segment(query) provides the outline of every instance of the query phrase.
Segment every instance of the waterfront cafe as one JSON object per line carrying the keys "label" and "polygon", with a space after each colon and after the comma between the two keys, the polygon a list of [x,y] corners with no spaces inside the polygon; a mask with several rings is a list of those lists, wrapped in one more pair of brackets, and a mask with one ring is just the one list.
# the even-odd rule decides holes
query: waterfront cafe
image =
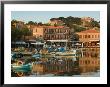
{"label": "waterfront cafe", "polygon": [[36,43],[32,43],[30,44],[37,48],[39,47],[43,48],[44,43],[38,42],[34,42]]}
{"label": "waterfront cafe", "polygon": [[66,46],[68,41],[69,40],[48,40],[46,41],[51,42],[51,45],[55,44],[58,45],[63,46],[61,45]]}
{"label": "waterfront cafe", "polygon": [[33,41],[35,42],[30,42],[29,47],[32,48],[29,50],[33,50],[32,49],[33,48],[37,51],[39,52],[42,48],[43,50],[44,43],[39,42],[37,41]]}
{"label": "waterfront cafe", "polygon": [[73,47],[74,48],[79,47],[83,47],[82,42],[78,41],[74,41],[62,40],[46,40],[51,42],[51,45],[57,44],[56,45],[60,46],[71,47],[69,48]]}
{"label": "waterfront cafe", "polygon": [[97,47],[95,48],[100,47],[100,40],[91,40],[83,42],[82,43],[82,47]]}
{"label": "waterfront cafe", "polygon": [[22,41],[18,41],[14,42],[11,42],[11,48],[24,47],[26,47],[28,44],[26,42]]}

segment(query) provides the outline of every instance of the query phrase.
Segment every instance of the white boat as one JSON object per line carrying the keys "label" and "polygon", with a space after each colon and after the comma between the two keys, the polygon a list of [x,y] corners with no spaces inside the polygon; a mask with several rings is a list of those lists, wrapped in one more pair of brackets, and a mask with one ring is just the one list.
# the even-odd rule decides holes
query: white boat
{"label": "white boat", "polygon": [[77,53],[77,52],[76,48],[75,50],[73,50],[62,52],[56,52],[55,55],[57,57],[59,57],[64,58],[62,57],[67,58],[75,58],[79,56]]}

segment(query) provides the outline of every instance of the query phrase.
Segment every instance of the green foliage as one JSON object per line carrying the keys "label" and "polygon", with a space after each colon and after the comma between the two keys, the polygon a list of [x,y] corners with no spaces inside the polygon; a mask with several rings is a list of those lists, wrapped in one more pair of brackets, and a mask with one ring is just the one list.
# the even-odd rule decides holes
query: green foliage
{"label": "green foliage", "polygon": [[40,36],[36,38],[36,41],[40,42],[44,42],[44,40],[42,36]]}
{"label": "green foliage", "polygon": [[81,25],[81,18],[69,16],[69,17],[66,18],[62,17],[57,18],[65,23],[65,25],[66,25],[71,28],[73,28],[73,24]]}
{"label": "green foliage", "polygon": [[54,26],[57,27],[58,26],[55,22]]}
{"label": "green foliage", "polygon": [[38,24],[36,22],[30,21],[26,24],[33,25]]}
{"label": "green foliage", "polygon": [[60,17],[57,19],[64,21],[66,19],[64,17]]}
{"label": "green foliage", "polygon": [[86,30],[86,28],[81,26],[75,25],[73,25],[74,31],[76,32],[80,32]]}
{"label": "green foliage", "polygon": [[70,38],[72,42],[73,41],[79,41],[79,35],[75,33],[71,34]]}
{"label": "green foliage", "polygon": [[52,18],[49,20],[53,21],[54,20],[58,20],[58,18]]}
{"label": "green foliage", "polygon": [[14,29],[15,29],[14,23],[17,23],[17,20],[12,20],[11,23],[11,28]]}
{"label": "green foliage", "polygon": [[14,41],[21,40],[23,36],[24,38],[25,40],[25,36],[31,36],[32,34],[31,30],[30,32],[29,29],[24,29],[26,28],[22,29],[11,29],[11,40]]}
{"label": "green foliage", "polygon": [[91,23],[91,27],[96,27],[100,28],[100,24],[96,21],[92,21]]}
{"label": "green foliage", "polygon": [[19,22],[17,20],[13,20],[12,19],[11,24]]}
{"label": "green foliage", "polygon": [[30,32],[28,28],[23,28],[25,29],[21,29],[23,35],[26,36],[30,36],[31,34],[31,30]]}
{"label": "green foliage", "polygon": [[39,22],[38,25],[41,26],[43,25],[42,22]]}
{"label": "green foliage", "polygon": [[[74,32],[79,32],[87,29],[83,26],[82,27],[82,23],[81,18],[77,17],[74,17],[70,16],[68,17],[64,18],[66,17],[53,18],[49,19],[51,20],[59,20],[63,21],[65,26],[67,26],[71,29],[74,29]],[[98,22],[94,20],[95,21],[89,22],[86,23],[87,26],[85,27],[92,27],[90,28],[96,27],[100,28],[99,22]]]}
{"label": "green foliage", "polygon": [[13,41],[20,40],[22,36],[22,34],[21,30],[17,29],[11,29],[11,40]]}
{"label": "green foliage", "polygon": [[46,26],[50,26],[52,24],[47,23],[43,24]]}

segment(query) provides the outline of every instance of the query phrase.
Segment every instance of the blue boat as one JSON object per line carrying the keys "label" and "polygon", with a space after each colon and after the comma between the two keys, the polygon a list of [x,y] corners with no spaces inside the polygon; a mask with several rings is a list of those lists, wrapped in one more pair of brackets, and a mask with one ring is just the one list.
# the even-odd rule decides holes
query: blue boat
{"label": "blue boat", "polygon": [[12,68],[11,66],[12,71],[16,73],[18,77],[19,76],[23,76],[27,74],[30,74],[32,69],[32,65],[30,64],[27,64],[23,65],[12,65]]}
{"label": "blue boat", "polygon": [[32,58],[37,58],[35,59],[40,58],[41,58],[41,54],[40,53],[36,53],[32,55]]}

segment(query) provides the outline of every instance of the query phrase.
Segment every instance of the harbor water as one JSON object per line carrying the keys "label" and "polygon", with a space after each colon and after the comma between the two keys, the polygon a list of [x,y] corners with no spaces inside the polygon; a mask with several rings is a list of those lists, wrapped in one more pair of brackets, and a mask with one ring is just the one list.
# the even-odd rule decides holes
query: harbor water
{"label": "harbor water", "polygon": [[46,50],[44,50],[40,53],[34,53],[34,55],[31,55],[23,56],[19,58],[12,58],[12,65],[11,72],[12,70],[11,76],[14,77],[57,77],[61,76],[68,77],[66,76],[77,77],[99,77],[100,75],[100,55],[99,57],[100,52],[100,48],[81,48],[77,49],[73,50],[75,51],[58,52],[46,52]]}

